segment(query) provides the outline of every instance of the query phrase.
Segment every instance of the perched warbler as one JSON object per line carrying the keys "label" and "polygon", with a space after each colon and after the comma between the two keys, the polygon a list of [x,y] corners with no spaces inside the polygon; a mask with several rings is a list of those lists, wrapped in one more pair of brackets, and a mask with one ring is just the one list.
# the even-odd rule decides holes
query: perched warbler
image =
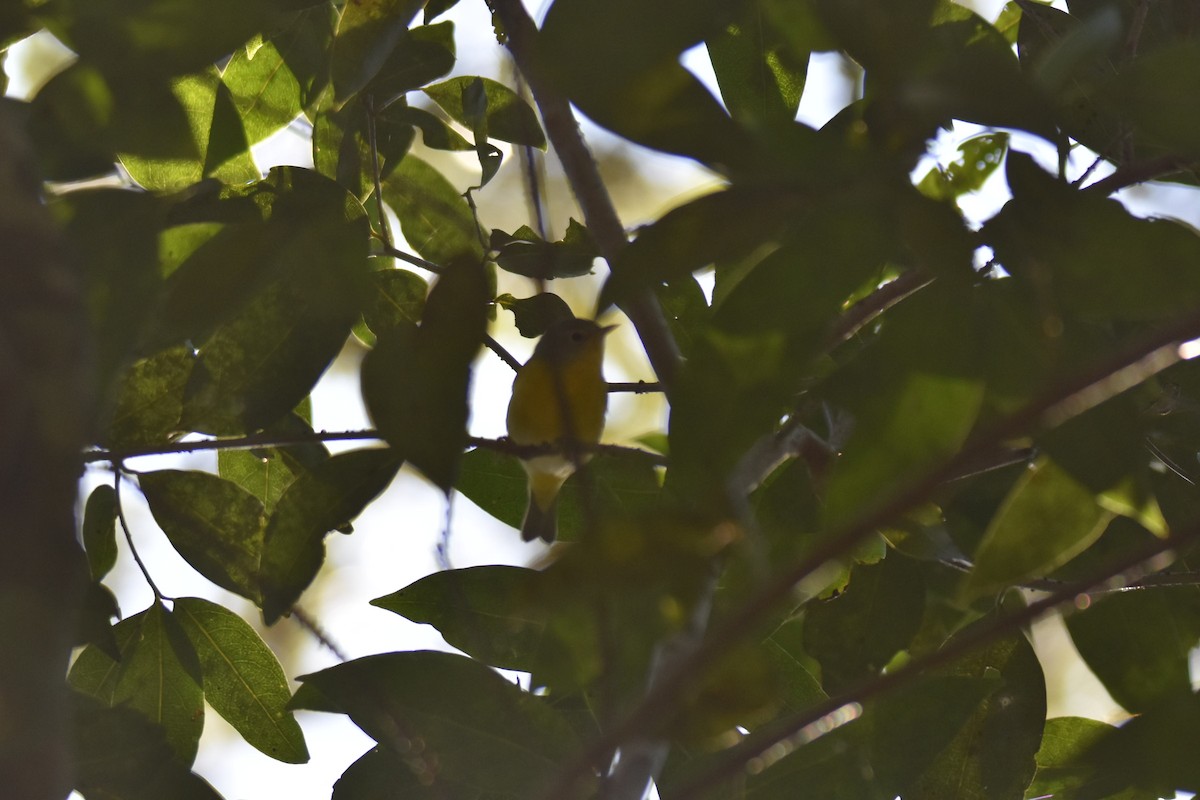
{"label": "perched warbler", "polygon": [[604,426],[607,398],[607,387],[602,374],[604,339],[614,326],[601,327],[589,319],[566,319],[552,325],[538,343],[531,357],[517,372],[507,413],[507,427],[510,440],[519,445],[554,445],[560,450],[522,460],[529,481],[529,501],[521,532],[525,542],[539,537],[551,543],[557,534],[556,500],[563,483],[590,455],[585,449],[598,443]]}

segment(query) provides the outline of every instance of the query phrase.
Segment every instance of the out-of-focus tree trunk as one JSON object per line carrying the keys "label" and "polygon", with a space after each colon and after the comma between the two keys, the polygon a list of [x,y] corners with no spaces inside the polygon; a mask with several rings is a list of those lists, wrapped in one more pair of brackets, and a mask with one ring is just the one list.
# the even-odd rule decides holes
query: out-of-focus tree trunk
{"label": "out-of-focus tree trunk", "polygon": [[87,401],[84,377],[85,321],[77,273],[71,269],[49,211],[40,200],[36,168],[28,141],[9,109],[0,106],[0,796],[25,800],[60,799],[70,791],[69,723],[64,674],[71,649],[82,571],[81,552],[76,542],[74,512]]}

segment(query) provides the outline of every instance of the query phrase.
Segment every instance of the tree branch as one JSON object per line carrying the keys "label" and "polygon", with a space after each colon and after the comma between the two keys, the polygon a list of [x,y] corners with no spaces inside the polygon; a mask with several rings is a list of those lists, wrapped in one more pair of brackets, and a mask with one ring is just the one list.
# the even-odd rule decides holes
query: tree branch
{"label": "tree branch", "polygon": [[[489,7],[500,21],[507,37],[506,44],[519,70],[523,74],[541,114],[547,133],[582,211],[589,231],[610,268],[617,263],[617,257],[627,244],[626,234],[593,157],[582,136],[567,99],[553,87],[552,81],[537,68],[533,54],[534,40],[539,31],[519,0],[487,0]],[[635,326],[652,366],[667,393],[671,391],[681,360],[681,355],[663,314],[652,294],[647,291],[622,304],[622,309]]]}
{"label": "tree branch", "polygon": [[850,339],[870,321],[897,303],[933,282],[934,278],[918,270],[911,270],[901,274],[895,279],[881,286],[869,295],[845,310],[834,322],[827,334],[825,348],[827,350]]}
{"label": "tree branch", "polygon": [[[740,773],[747,761],[761,755],[774,746],[788,740],[807,726],[851,703],[861,703],[913,680],[931,670],[949,664],[976,648],[986,645],[1014,632],[1062,604],[1072,602],[1079,596],[1097,590],[1108,591],[1126,584],[1127,574],[1169,550],[1177,549],[1200,538],[1200,527],[1194,527],[1184,533],[1166,540],[1155,539],[1132,553],[1090,573],[1083,579],[1063,584],[1045,597],[986,626],[967,630],[949,640],[940,648],[910,661],[900,668],[861,682],[858,686],[795,715],[784,722],[772,723],[767,731],[750,737],[721,754],[710,768],[685,780],[683,784],[671,788],[672,800],[693,800],[702,796],[715,785]],[[1106,585],[1115,578],[1118,587]]]}
{"label": "tree branch", "polygon": [[1200,313],[1195,313],[1165,327],[1093,368],[1058,385],[963,446],[958,453],[838,529],[831,531],[825,543],[773,580],[731,616],[661,680],[636,709],[602,735],[560,774],[544,797],[549,800],[573,797],[575,783],[606,755],[668,715],[684,691],[695,684],[707,669],[756,627],[756,623],[792,595],[794,587],[826,563],[844,557],[881,526],[918,503],[925,501],[943,484],[956,478],[999,444],[1051,420],[1058,424],[1070,414],[1078,414],[1104,399],[1097,392],[1104,389],[1110,397],[1130,387],[1124,381],[1113,378],[1135,370],[1143,378],[1178,361],[1178,343],[1200,336]]}
{"label": "tree branch", "polygon": [[1167,155],[1143,161],[1128,163],[1117,168],[1112,174],[1085,187],[1083,191],[1105,195],[1109,195],[1128,187],[1181,172],[1194,170],[1196,164],[1176,155]]}

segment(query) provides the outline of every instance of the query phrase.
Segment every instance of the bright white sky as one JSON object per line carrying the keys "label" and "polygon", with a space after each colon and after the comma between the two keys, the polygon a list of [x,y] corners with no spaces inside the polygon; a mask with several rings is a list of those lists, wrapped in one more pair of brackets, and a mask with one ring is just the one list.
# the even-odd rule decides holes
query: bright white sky
{"label": "bright white sky", "polygon": [[[387,650],[448,649],[435,630],[368,605],[369,600],[396,590],[440,568],[434,555],[446,520],[446,503],[440,493],[406,468],[385,494],[356,521],[353,536],[330,535],[327,540],[328,562],[319,579],[300,601],[351,658]],[[343,716],[307,713],[299,715],[314,760],[303,766],[283,765],[251,749],[210,709],[196,767],[228,800],[324,800],[344,769],[373,743]],[[157,528],[139,494],[130,487],[123,494],[137,547],[165,594],[202,596],[221,602],[256,621],[258,614],[246,601],[215,588],[184,563]],[[635,210],[623,209],[630,228],[715,185],[714,176],[688,161],[621,144],[587,124],[584,132],[597,147],[619,146],[637,152],[637,168],[648,190]],[[543,554],[540,546],[522,544],[516,534],[460,497],[453,502],[449,557],[455,567],[483,564],[530,564]],[[349,346],[314,390],[314,425],[319,431],[369,428],[358,388],[358,349]],[[447,15],[457,26],[459,60],[453,74],[497,75],[500,51],[481,3],[462,2]],[[1078,659],[1059,670],[1051,682],[1051,715],[1074,714],[1116,719],[1121,713]],[[474,387],[472,433],[483,436],[502,436],[512,371],[486,351],[480,357]],[[818,127],[846,103],[848,90],[835,55],[814,55],[799,118]],[[289,676],[332,666],[336,659],[286,620],[264,635],[280,654]],[[607,439],[621,441],[663,426],[663,407],[654,398],[613,397]],[[28,97],[57,51],[52,39],[17,47],[6,66],[13,76],[9,94]],[[1200,209],[1194,189],[1157,187],[1127,191],[1123,198],[1135,211],[1153,204],[1161,215],[1166,195],[1170,211],[1200,228]],[[127,615],[145,608],[153,598],[121,542],[122,556],[109,582]],[[283,132],[254,149],[263,170],[275,164],[312,165],[308,143],[294,132]],[[650,375],[628,324],[618,331],[608,369],[609,380],[632,380]],[[981,194],[961,202],[968,219],[986,220],[1008,197],[998,175]],[[936,142],[915,174],[923,174],[936,159],[944,164],[954,159],[957,143],[977,129],[962,124]],[[202,454],[140,460],[134,469],[183,468],[215,471],[216,456]],[[522,360],[532,345],[515,334],[509,314],[502,312],[494,332]],[[1059,623],[1047,622],[1034,629],[1039,645],[1062,651],[1065,639]],[[684,63],[711,86],[716,86],[703,47],[685,53]],[[1049,167],[1055,153],[1042,143],[1014,135],[1014,146],[1037,153]],[[990,20],[998,14],[1004,0],[981,0],[973,5]],[[85,476],[84,493],[112,476],[97,468]],[[526,297],[533,287],[517,277],[501,289]],[[584,291],[568,295],[578,313],[585,313],[591,298]],[[474,155],[467,155],[458,169],[465,188]],[[493,196],[509,189],[502,185],[503,171],[515,169],[510,158],[493,188]],[[361,445],[331,444],[334,452]]]}

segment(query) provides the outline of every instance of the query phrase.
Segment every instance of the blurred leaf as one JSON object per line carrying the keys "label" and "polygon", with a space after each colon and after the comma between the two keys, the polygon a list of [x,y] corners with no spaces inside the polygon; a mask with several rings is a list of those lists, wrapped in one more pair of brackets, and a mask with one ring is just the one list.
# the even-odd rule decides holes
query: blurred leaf
{"label": "blurred leaf", "polygon": [[407,124],[421,130],[423,143],[427,147],[440,150],[455,151],[471,150],[475,147],[443,120],[435,115],[422,109],[395,103],[383,113],[398,124]]}
{"label": "blurred leaf", "polygon": [[174,614],[195,648],[203,673],[204,696],[208,703],[256,749],[284,763],[304,763],[308,761],[308,753],[301,730],[287,706],[291,696],[286,677],[273,652],[244,620],[224,607],[200,598],[180,598],[174,602]]}
{"label": "blurred leaf", "polygon": [[[746,161],[749,150],[745,136],[703,84],[678,62],[681,53],[717,32],[725,15],[716,1],[671,0],[650,5],[634,0],[557,0],[546,15],[538,42],[545,72],[556,80],[576,106],[596,123],[632,141],[656,149],[697,159],[701,163],[723,169]],[[630,19],[638,19],[638,25],[628,25]]]}
{"label": "blurred leaf", "polygon": [[582,276],[591,273],[594,261],[599,257],[599,252],[587,229],[572,218],[563,240],[556,242],[546,242],[527,226],[523,226],[510,235],[498,229],[492,229],[489,243],[490,249],[497,251],[496,264],[506,271],[541,280]]}
{"label": "blurred leaf", "polygon": [[76,788],[88,797],[123,798],[130,800],[160,800],[167,797],[177,800],[221,800],[221,796],[206,782],[177,760],[160,727],[150,722],[137,712],[125,707],[107,708],[89,698],[71,693],[73,725],[71,748],[73,762],[71,766]]}
{"label": "blurred leaf", "polygon": [[549,292],[542,292],[531,297],[519,299],[507,294],[496,297],[496,304],[513,313],[515,323],[521,335],[527,338],[537,338],[556,322],[574,317],[573,313],[565,301],[557,295]]}
{"label": "blurred leaf", "polygon": [[[1023,795],[1029,800],[1041,797],[1077,797],[1080,789],[1084,787],[1096,772],[1095,767],[1087,763],[1085,755],[1092,746],[1114,728],[1110,725],[1097,720],[1079,717],[1060,717],[1047,720],[1041,746],[1036,756],[1037,768],[1034,779]],[[1110,800],[1156,800],[1159,794],[1126,790],[1109,796]]]}
{"label": "blurred leaf", "polygon": [[406,240],[414,250],[426,259],[445,266],[456,256],[466,255],[481,259],[483,252],[475,222],[469,207],[459,192],[434,167],[410,154],[400,164],[383,186],[384,198],[396,213]]}
{"label": "blurred leaf", "polygon": [[258,580],[259,567],[263,554],[263,529],[265,513],[262,501],[234,483],[205,472],[170,470],[160,470],[140,474],[139,484],[157,524],[163,529],[172,545],[191,566],[215,584],[259,603],[261,598]]}
{"label": "blurred leaf", "polygon": [[537,602],[541,574],[535,570],[497,565],[443,571],[432,574],[394,593],[372,600],[371,604],[398,614],[417,623],[430,624],[440,632],[447,643],[486,664],[500,668],[531,671],[534,665],[533,657],[539,648],[546,623],[546,613]]}
{"label": "blurred leaf", "polygon": [[111,591],[101,583],[95,580],[86,584],[78,609],[74,630],[74,642],[76,646],[93,645],[106,657],[113,660],[120,659],[120,648],[115,636],[112,620],[120,617],[120,611],[115,597]]}
{"label": "blurred leaf", "polygon": [[[938,674],[992,680],[998,675],[1002,682],[982,703],[949,745],[936,756],[931,767],[919,777],[912,792],[912,797],[952,797],[973,800],[987,800],[998,797],[1020,797],[1034,775],[1036,754],[1041,741],[1046,709],[1045,685],[1040,665],[1029,643],[1019,631],[986,646],[977,648],[948,667],[938,670]],[[994,615],[974,623],[973,627],[992,624]]]}
{"label": "blurred leaf", "polygon": [[822,685],[821,666],[804,648],[804,625],[801,617],[792,617],[783,623],[764,639],[763,648],[768,658],[773,662],[780,684],[781,705],[787,712],[799,712],[823,700],[828,699],[828,695]]}
{"label": "blurred leaf", "polygon": [[422,754],[400,755],[382,746],[376,746],[349,766],[334,785],[331,800],[385,800],[389,798],[402,798],[406,800],[486,800],[493,797],[482,790],[456,783],[453,775],[438,774],[435,769],[436,765],[426,762]]}
{"label": "blurred leaf", "polygon": [[455,64],[454,23],[444,22],[434,25],[426,25],[415,27],[403,34],[377,74],[370,83],[369,90],[382,100],[422,87],[449,71]]}
{"label": "blurred leaf", "polygon": [[143,192],[103,189],[69,194],[54,201],[50,206],[63,223],[65,237],[70,243],[81,270],[91,331],[90,337],[96,382],[105,410],[111,409],[111,393],[118,376],[137,353],[139,341],[163,289],[157,246],[158,235],[165,221],[165,206],[156,198]]}
{"label": "blurred leaf", "polygon": [[85,59],[101,65],[108,74],[122,78],[144,72],[155,74],[182,74],[200,70],[227,55],[266,25],[278,4],[272,0],[215,0],[200,4],[182,0],[163,0],[130,4],[121,0],[66,0],[55,4],[54,33]]}
{"label": "blurred leaf", "polygon": [[183,420],[189,429],[213,433],[235,434],[259,429],[281,418],[304,398],[343,345],[367,295],[367,225],[361,207],[335,184],[299,168],[279,168],[265,181],[284,195],[266,227],[274,248],[266,258],[274,280],[256,293],[246,306],[199,346],[199,356],[188,384]]}
{"label": "blurred leaf", "polygon": [[464,105],[463,96],[464,90],[475,81],[481,81],[486,102],[486,128],[488,138],[545,149],[546,140],[532,108],[512,90],[494,80],[472,76],[461,76],[426,87],[422,90],[452,118],[470,129],[474,128],[474,117]]}
{"label": "blurred leaf", "polygon": [[422,4],[419,0],[363,0],[344,5],[333,44],[331,58],[331,73],[336,101],[339,106],[363,89],[382,69]]}
{"label": "blurred leaf", "polygon": [[1200,46],[1192,39],[1139,54],[1128,70],[1123,70],[1116,80],[1112,104],[1142,143],[1152,145],[1158,150],[1192,159],[1200,158],[1200,113],[1192,103],[1182,102],[1181,98],[1193,96],[1200,91]]}
{"label": "blurred leaf", "polygon": [[[160,152],[155,155],[195,158],[197,154],[188,134],[187,120],[177,101],[160,82],[139,87],[136,95],[128,96],[116,88],[92,65],[78,61],[53,77],[41,88],[31,104],[29,123],[30,137],[36,144],[41,173],[46,179],[64,181],[78,180],[112,172],[117,149],[135,149],[150,134],[148,143],[178,147],[183,146],[183,151]],[[159,104],[159,117],[147,119],[147,103]]]}
{"label": "blurred leaf", "polygon": [[1015,197],[983,227],[982,236],[994,249],[998,260],[1013,277],[1043,298],[1044,315],[1070,316],[1097,322],[1164,320],[1194,309],[1200,301],[1200,272],[1194,268],[1200,256],[1200,239],[1192,229],[1168,220],[1135,218],[1118,202],[1073,189],[1041,171],[1027,155],[1010,153],[1007,160],[1009,182]]}
{"label": "blurred leaf", "polygon": [[962,590],[964,597],[974,598],[1009,587],[1026,579],[1044,576],[1082,551],[1099,537],[1114,515],[1098,505],[1093,494],[1052,461],[1043,457],[1018,481],[990,524],[974,556],[974,568],[965,581]]}
{"label": "blurred leaf", "polygon": [[373,291],[363,313],[364,320],[371,332],[378,336],[399,327],[419,324],[422,316],[426,297],[429,291],[427,282],[415,273],[402,269],[386,269],[373,272],[370,277]]}
{"label": "blurred leaf", "polygon": [[[121,151],[121,162],[134,180],[150,191],[172,192],[190,186],[204,177],[212,177],[233,184],[256,180],[262,176],[249,153],[249,143],[232,96],[213,67],[198,73],[177,78],[170,87],[187,117],[188,144],[176,146],[163,145],[152,149],[195,153],[194,157],[156,157],[140,148]],[[173,130],[164,132],[169,136],[185,132]]]}
{"label": "blurred leaf", "polygon": [[709,306],[703,290],[694,278],[687,276],[670,280],[656,287],[655,293],[666,317],[673,336],[682,354],[686,358],[691,350],[692,342],[709,319]]}
{"label": "blurred leaf", "polygon": [[95,581],[102,579],[114,567],[117,557],[116,530],[116,498],[114,488],[108,484],[103,484],[93,489],[87,500],[82,521],[82,540],[86,551],[91,577]]}
{"label": "blurred leaf", "polygon": [[787,122],[795,119],[805,84],[808,52],[801,61],[796,59],[790,49],[784,46],[784,37],[776,28],[772,16],[752,5],[738,19],[716,35],[708,37],[706,45],[724,101],[734,119],[750,126]]}
{"label": "blurred leaf", "polygon": [[[577,474],[568,480],[561,491],[558,504],[559,524],[559,540],[576,541],[581,538],[586,518],[585,509],[591,505],[581,494],[583,487],[588,485],[596,493],[594,505],[616,514],[633,514],[653,508],[657,503],[660,491],[659,481],[653,467],[642,458],[601,453],[588,462],[586,479]],[[527,503],[527,477],[517,458],[482,448],[476,448],[463,456],[459,477],[455,488],[486,512],[514,528],[520,527]]]}
{"label": "blurred leaf", "polygon": [[832,599],[809,602],[804,611],[804,650],[821,664],[822,684],[826,691],[836,693],[855,685],[866,678],[878,676],[894,655],[908,647],[919,627],[925,608],[924,580],[916,563],[893,551],[878,564],[857,566],[853,569],[847,589]]}
{"label": "blurred leaf", "polygon": [[353,519],[389,485],[401,465],[401,459],[390,449],[368,449],[345,452],[332,457],[300,476],[289,486],[272,513],[264,533],[260,578],[263,615],[268,624],[272,624],[281,616],[286,614],[315,576],[324,560],[324,537],[328,532],[340,528]]}
{"label": "blurred leaf", "polygon": [[182,429],[181,420],[184,392],[195,361],[195,356],[188,345],[179,345],[134,363],[121,378],[114,392],[113,407],[102,441],[113,448],[129,448],[166,443]]}
{"label": "blurred leaf", "polygon": [[978,191],[1003,161],[1007,153],[1009,138],[1008,133],[989,133],[968,138],[958,146],[958,157],[944,168],[935,165],[917,185],[923,194],[937,200],[953,200],[962,195]]}
{"label": "blurred leaf", "polygon": [[364,399],[377,428],[401,457],[420,469],[425,476],[446,493],[454,486],[466,437],[471,366],[486,331],[486,315],[489,296],[485,272],[480,264],[464,258],[448,264],[428,295],[420,328],[397,328],[382,335],[364,362],[362,373]]}
{"label": "blurred leaf", "polygon": [[1114,699],[1132,713],[1138,714],[1185,697],[1192,691],[1188,656],[1200,641],[1200,590],[1195,587],[1160,588],[1097,596],[1085,610],[1066,616],[1068,630],[1080,654]]}
{"label": "blurred leaf", "polygon": [[977,372],[979,340],[967,297],[955,285],[938,282],[894,307],[889,313],[876,343],[834,379],[833,396],[854,414],[855,426],[829,478],[825,516],[830,524],[844,524],[864,513],[864,497],[873,505],[881,504],[951,457],[963,445],[975,422],[983,396],[983,384]]}
{"label": "blurred leaf", "polygon": [[427,651],[372,655],[301,677],[305,685],[295,696],[292,707],[313,708],[314,693],[325,696],[314,705],[321,710],[330,701],[384,747],[407,756],[401,742],[419,738],[425,745],[420,756],[431,781],[440,773],[453,777],[453,782],[494,793],[506,793],[524,797],[536,796],[579,747],[571,727],[542,699],[523,691],[483,665],[458,655]]}

